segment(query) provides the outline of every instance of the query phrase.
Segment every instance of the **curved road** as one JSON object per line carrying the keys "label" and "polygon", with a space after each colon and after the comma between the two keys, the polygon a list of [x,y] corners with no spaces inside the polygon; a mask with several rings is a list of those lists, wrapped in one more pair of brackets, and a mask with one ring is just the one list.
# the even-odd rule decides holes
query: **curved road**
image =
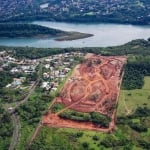
{"label": "curved road", "polygon": [[6,106],[5,109],[11,116],[13,123],[14,131],[13,129],[13,134],[9,148],[9,150],[15,150],[16,147],[20,139],[21,133],[20,134],[21,127],[20,120],[19,122],[19,117],[15,112],[18,107],[26,102],[34,91],[40,80],[40,74],[42,69],[42,65],[40,63],[40,67],[38,73],[38,77],[37,81],[33,84],[29,90],[29,92],[24,99],[18,102],[14,103],[13,103],[10,105],[15,104],[15,107],[12,107],[12,109],[8,109],[9,107],[10,106]]}

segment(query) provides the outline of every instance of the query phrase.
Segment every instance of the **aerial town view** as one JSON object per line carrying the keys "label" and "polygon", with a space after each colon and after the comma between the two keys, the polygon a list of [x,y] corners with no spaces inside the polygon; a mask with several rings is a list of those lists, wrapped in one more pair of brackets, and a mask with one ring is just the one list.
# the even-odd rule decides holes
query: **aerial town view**
{"label": "aerial town view", "polygon": [[44,0],[0,0],[0,150],[150,150],[150,0]]}

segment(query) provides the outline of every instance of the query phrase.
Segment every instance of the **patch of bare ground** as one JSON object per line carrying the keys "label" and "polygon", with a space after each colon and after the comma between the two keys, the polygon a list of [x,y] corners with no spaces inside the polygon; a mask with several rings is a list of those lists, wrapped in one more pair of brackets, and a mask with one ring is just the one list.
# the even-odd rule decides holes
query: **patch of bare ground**
{"label": "patch of bare ground", "polygon": [[[53,114],[50,107],[49,113],[43,116],[42,120],[42,124],[51,127],[74,128],[92,130],[107,132],[111,132],[115,129],[116,107],[118,101],[118,97],[123,74],[123,66],[126,62],[126,56],[110,56],[108,57],[91,54],[87,54],[85,57],[85,61],[74,69],[73,73],[67,81],[61,91],[59,95],[60,96],[55,99],[55,103],[59,103],[64,105],[66,107]],[[108,116],[111,118],[108,129],[103,127],[103,126],[95,124],[89,121],[85,122],[80,121],[76,121],[62,118],[58,115],[64,112],[69,109],[79,112],[88,113],[94,112]]]}

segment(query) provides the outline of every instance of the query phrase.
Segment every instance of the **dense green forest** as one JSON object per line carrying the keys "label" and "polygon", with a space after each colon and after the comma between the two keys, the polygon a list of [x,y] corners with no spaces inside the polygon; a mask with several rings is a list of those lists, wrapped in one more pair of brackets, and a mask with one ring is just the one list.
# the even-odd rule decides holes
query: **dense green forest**
{"label": "dense green forest", "polygon": [[55,36],[59,34],[66,33],[60,30],[50,28],[41,26],[40,25],[26,24],[21,24],[5,23],[0,23],[0,37],[35,37],[40,36],[42,37],[47,36],[51,37],[49,36]]}
{"label": "dense green forest", "polygon": [[[0,89],[7,85],[9,83],[13,81],[13,78],[11,74],[9,74],[11,73],[7,71],[3,71],[2,73],[1,71],[0,79],[1,83],[0,81]],[[0,91],[0,93],[1,93],[1,92]]]}
{"label": "dense green forest", "polygon": [[132,89],[141,89],[143,87],[144,83],[144,76],[150,76],[150,56],[132,56],[132,57],[130,56],[127,63],[125,67],[125,72],[123,82],[123,86],[122,84],[123,89],[131,90]]}

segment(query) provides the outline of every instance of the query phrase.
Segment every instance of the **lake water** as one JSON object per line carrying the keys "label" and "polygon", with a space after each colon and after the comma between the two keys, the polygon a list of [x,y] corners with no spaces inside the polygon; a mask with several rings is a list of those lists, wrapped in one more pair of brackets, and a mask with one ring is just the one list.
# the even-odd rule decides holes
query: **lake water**
{"label": "lake water", "polygon": [[15,38],[7,39],[9,38],[1,39],[0,40],[0,45],[11,46],[20,46],[41,47],[45,47],[43,48],[50,47],[102,47],[120,45],[130,41],[134,39],[147,39],[150,35],[150,26],[140,26],[130,25],[110,24],[89,24],[73,23],[69,23],[41,21],[34,21],[33,24],[36,24],[49,27],[54,28],[60,29],[66,31],[77,31],[85,33],[89,33],[94,34],[94,36],[88,38],[70,41],[55,41],[54,38],[43,39],[23,38],[19,39]]}

